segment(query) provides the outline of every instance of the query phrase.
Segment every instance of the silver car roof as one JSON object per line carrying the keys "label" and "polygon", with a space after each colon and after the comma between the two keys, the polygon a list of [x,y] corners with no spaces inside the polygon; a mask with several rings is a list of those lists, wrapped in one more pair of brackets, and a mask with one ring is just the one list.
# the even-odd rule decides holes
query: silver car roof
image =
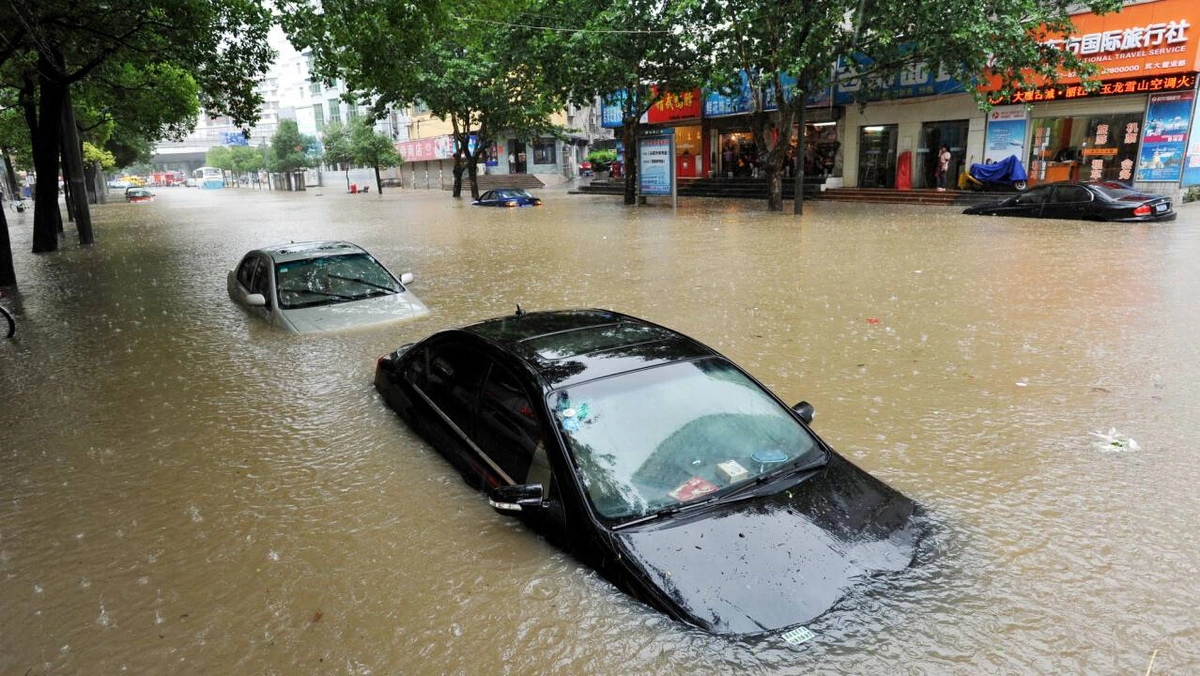
{"label": "silver car roof", "polygon": [[276,245],[262,248],[258,250],[272,259],[273,263],[280,263],[329,256],[334,256],[355,253],[366,253],[364,249],[352,243],[343,241],[312,241],[310,242],[296,242]]}

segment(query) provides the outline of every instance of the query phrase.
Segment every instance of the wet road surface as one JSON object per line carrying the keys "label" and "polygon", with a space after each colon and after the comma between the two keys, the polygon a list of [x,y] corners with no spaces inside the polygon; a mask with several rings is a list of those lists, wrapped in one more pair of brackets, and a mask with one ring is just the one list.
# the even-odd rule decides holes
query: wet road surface
{"label": "wet road surface", "polygon": [[[546,193],[542,209],[475,210],[439,191],[350,196],[335,188],[298,194],[163,188],[155,203],[96,207],[97,246],[80,249],[69,229],[60,253],[29,255],[32,214],[9,215],[20,288],[1,301],[17,311],[18,339],[0,342],[0,673],[806,673],[1146,673],[1200,673],[1200,504],[1194,446],[1200,387],[1194,337],[1200,334],[1200,207],[1185,206],[1174,224],[1132,225],[965,217],[948,208],[810,203],[802,220],[763,213],[761,203],[685,200],[680,207],[625,208],[617,198]],[[518,302],[526,309],[605,306],[686,332],[732,357],[788,401],[810,400],[817,407],[815,429],[847,457],[925,505],[938,526],[925,563],[898,580],[869,585],[811,626],[817,637],[797,649],[774,637],[745,641],[709,637],[649,610],[492,508],[383,404],[370,384],[377,356],[442,328],[509,313]],[[227,299],[224,275],[248,249],[289,240],[351,239],[399,273],[411,271],[432,315],[406,324],[327,335],[286,335],[257,324]],[[1137,440],[1140,450],[1116,449],[1091,433],[1114,429]]]}

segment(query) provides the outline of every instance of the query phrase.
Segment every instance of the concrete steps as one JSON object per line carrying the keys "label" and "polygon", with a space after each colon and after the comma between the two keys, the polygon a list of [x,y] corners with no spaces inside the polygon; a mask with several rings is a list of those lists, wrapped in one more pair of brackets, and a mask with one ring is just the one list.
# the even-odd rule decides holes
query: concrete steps
{"label": "concrete steps", "polygon": [[1003,193],[994,193],[948,190],[943,192],[932,189],[901,190],[874,188],[840,188],[823,191],[815,198],[826,201],[870,203],[905,204],[941,206],[968,206],[976,203],[997,200],[1003,197]]}
{"label": "concrete steps", "polygon": [[[543,188],[545,184],[533,174],[478,174],[477,178],[478,186],[481,193],[490,190],[504,188],[522,188],[528,190],[535,190]],[[464,173],[463,182],[464,192],[469,192],[469,185],[468,178]],[[452,181],[450,181],[444,189],[452,189]]]}

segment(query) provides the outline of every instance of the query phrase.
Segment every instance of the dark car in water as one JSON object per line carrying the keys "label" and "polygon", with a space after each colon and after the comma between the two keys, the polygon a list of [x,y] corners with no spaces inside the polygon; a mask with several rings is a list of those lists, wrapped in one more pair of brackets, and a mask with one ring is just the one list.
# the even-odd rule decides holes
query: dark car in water
{"label": "dark car in water", "polygon": [[1176,216],[1169,197],[1141,191],[1125,184],[1113,181],[1099,182],[1059,182],[1042,184],[1003,200],[974,205],[964,210],[964,214],[1106,221],[1125,221],[1129,222],[1173,220]]}
{"label": "dark car in water", "polygon": [[916,503],[843,458],[809,429],[813,408],[804,401],[791,408],[727,358],[683,334],[630,316],[601,309],[517,314],[435,334],[379,358],[373,383],[388,405],[455,466],[470,485],[484,489],[497,512],[518,517],[550,541],[571,552],[628,593],[672,617],[718,634],[751,635],[794,628],[783,636],[788,640],[875,574],[900,572],[912,565],[923,530]]}
{"label": "dark car in water", "polygon": [[126,201],[131,203],[148,202],[154,201],[154,194],[145,188],[131,187],[126,190],[125,195]]}
{"label": "dark car in water", "polygon": [[523,189],[510,188],[512,189],[498,189],[486,191],[476,200],[471,203],[476,206],[507,207],[520,207],[541,206],[541,200]]}

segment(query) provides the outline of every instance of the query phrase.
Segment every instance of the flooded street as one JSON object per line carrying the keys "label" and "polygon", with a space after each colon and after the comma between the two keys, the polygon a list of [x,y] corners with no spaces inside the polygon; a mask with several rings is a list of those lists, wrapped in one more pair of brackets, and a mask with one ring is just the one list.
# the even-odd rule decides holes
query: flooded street
{"label": "flooded street", "polygon": [[[155,203],[96,207],[96,246],[80,249],[71,226],[58,254],[31,255],[32,213],[8,214],[20,288],[1,301],[17,311],[17,339],[0,342],[0,674],[84,673],[615,674],[772,673],[870,674],[1147,673],[1200,674],[1200,497],[1193,436],[1200,416],[1200,266],[1200,205],[1185,205],[1174,223],[1136,225],[969,217],[947,208],[810,203],[803,218],[765,214],[761,202],[683,200],[680,206],[623,207],[619,199],[544,191],[545,207],[516,210],[471,208],[444,193],[388,189],[384,195],[343,195],[334,181],[321,195],[161,188]],[[909,574],[864,588],[812,625],[816,638],[796,648],[775,637],[744,641],[708,636],[641,605],[513,520],[500,516],[382,402],[371,384],[377,357],[437,330],[512,312],[518,302],[527,310],[596,306],[627,312],[687,333],[726,354],[790,402],[806,399],[817,407],[814,429],[848,458],[924,505],[938,526],[926,560]],[[250,248],[309,239],[346,239],[362,245],[398,274],[410,271],[431,315],[408,323],[327,335],[288,335],[256,322],[228,299],[225,274]],[[1135,439],[1140,449],[1117,449],[1091,433],[1114,429]]]}

